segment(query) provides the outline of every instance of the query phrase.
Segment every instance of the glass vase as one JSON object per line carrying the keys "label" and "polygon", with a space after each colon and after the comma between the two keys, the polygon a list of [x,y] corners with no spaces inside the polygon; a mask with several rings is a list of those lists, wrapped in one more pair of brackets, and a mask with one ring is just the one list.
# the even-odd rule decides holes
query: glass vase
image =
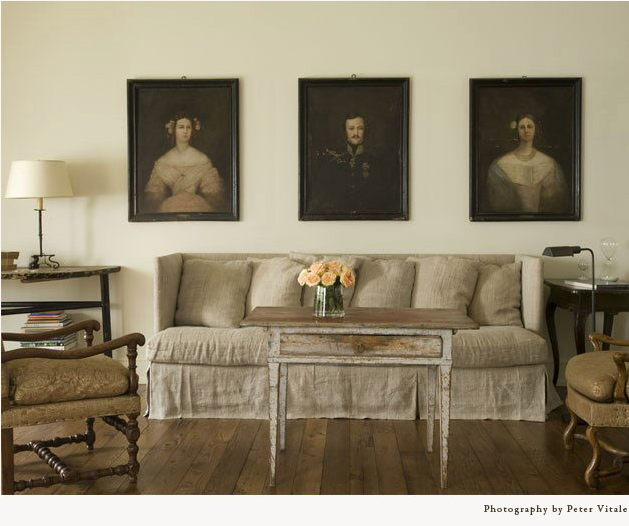
{"label": "glass vase", "polygon": [[328,317],[332,318],[343,317],[345,314],[343,302],[342,286],[338,280],[335,284],[328,286],[318,285],[316,288],[314,302],[314,316],[323,318]]}

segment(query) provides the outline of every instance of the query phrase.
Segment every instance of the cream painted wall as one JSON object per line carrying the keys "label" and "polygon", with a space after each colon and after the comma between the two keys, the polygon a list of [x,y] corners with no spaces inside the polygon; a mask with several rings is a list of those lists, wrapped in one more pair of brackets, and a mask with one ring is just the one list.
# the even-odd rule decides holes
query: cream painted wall
{"label": "cream painted wall", "polygon": [[[579,244],[597,248],[601,237],[611,235],[619,240],[618,267],[622,278],[629,279],[629,171],[627,163],[629,108],[628,3],[280,3],[174,3],[2,2],[2,195],[12,159],[66,159],[76,197],[46,201],[45,250],[55,252],[64,264],[119,264],[124,270],[112,278],[113,334],[137,331],[152,335],[152,258],[177,251],[284,252],[289,251],[404,252],[540,253],[547,244]],[[582,222],[473,223],[468,220],[468,79],[472,77],[516,77],[583,76],[583,135]],[[127,219],[126,78],[178,78],[183,75],[192,78],[233,77],[240,78],[241,172],[241,220],[235,223],[219,222],[128,223]],[[407,76],[411,78],[410,217],[409,222],[298,222],[298,151],[297,78],[351,76]],[[34,202],[2,199],[2,250],[20,250],[20,266],[37,247]],[[97,278],[45,285],[2,284],[2,300],[98,297]],[[577,275],[575,260],[547,260],[547,276]],[[558,312],[564,362],[571,354],[570,315]],[[620,315],[613,334],[629,339],[629,316]],[[23,317],[4,317],[3,330],[16,329]]]}

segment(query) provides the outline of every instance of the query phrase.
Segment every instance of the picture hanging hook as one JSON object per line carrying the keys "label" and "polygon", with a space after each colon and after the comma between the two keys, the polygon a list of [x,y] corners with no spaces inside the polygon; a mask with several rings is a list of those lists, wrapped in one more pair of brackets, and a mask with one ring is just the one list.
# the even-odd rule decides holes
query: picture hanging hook
{"label": "picture hanging hook", "polygon": [[356,74],[352,74],[350,77],[351,80],[357,80],[357,76]]}
{"label": "picture hanging hook", "polygon": [[184,74],[181,78],[183,80],[187,80],[187,78]]}

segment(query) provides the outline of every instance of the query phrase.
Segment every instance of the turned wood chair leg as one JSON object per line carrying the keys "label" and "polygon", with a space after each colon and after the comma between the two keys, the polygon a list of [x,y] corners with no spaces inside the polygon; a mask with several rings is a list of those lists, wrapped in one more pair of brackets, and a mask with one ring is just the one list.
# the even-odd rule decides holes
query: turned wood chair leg
{"label": "turned wood chair leg", "polygon": [[93,450],[96,437],[93,427],[94,425],[95,418],[86,418],[86,446],[88,450]]}
{"label": "turned wood chair leg", "polygon": [[128,465],[129,469],[128,473],[131,484],[137,482],[137,477],[140,467],[137,458],[137,454],[139,450],[137,444],[140,434],[137,420],[138,414],[129,414],[128,419],[127,428],[125,433],[129,444],[127,449],[129,458]]}
{"label": "turned wood chair leg", "polygon": [[1,430],[1,454],[2,464],[1,468],[2,478],[2,485],[1,492],[3,495],[14,494],[14,468],[13,435],[13,428],[6,428]]}
{"label": "turned wood chair leg", "polygon": [[577,424],[578,418],[576,414],[566,406],[570,415],[570,420],[563,434],[563,440],[565,448],[569,450],[573,449],[574,445],[574,432]]}
{"label": "turned wood chair leg", "polygon": [[593,455],[591,461],[586,469],[584,478],[587,485],[591,488],[598,488],[598,470],[601,460],[601,450],[599,442],[596,436],[600,428],[593,426],[588,426],[586,433],[586,437],[593,449]]}

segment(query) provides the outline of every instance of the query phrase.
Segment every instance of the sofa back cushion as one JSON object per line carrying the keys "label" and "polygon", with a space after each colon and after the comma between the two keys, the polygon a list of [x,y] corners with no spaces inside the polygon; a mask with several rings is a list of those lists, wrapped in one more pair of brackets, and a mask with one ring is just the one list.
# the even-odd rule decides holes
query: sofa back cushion
{"label": "sofa back cushion", "polygon": [[502,266],[487,264],[481,266],[475,292],[469,307],[469,316],[481,325],[508,326],[522,327],[522,322],[520,309],[521,301],[521,261],[513,262]]}
{"label": "sofa back cushion", "polygon": [[415,283],[413,289],[411,307],[416,308],[440,308],[455,309],[466,313],[474,292],[478,274],[478,263],[472,260],[452,257],[436,256],[418,259],[409,257],[409,261],[415,262]]}
{"label": "sofa back cushion", "polygon": [[302,291],[297,279],[297,277],[304,266],[286,257],[266,259],[249,258],[252,268],[251,283],[246,302],[246,313],[249,314],[256,306],[300,306]]}
{"label": "sofa back cushion", "polygon": [[234,261],[220,262],[196,259],[191,259],[184,262],[175,315],[175,323],[179,326],[184,325],[214,327],[238,327],[244,316],[246,299],[251,279],[251,264],[247,261]]}
{"label": "sofa back cushion", "polygon": [[409,308],[410,304],[415,272],[415,266],[413,262],[393,259],[365,259],[360,268],[351,305],[353,307]]}

